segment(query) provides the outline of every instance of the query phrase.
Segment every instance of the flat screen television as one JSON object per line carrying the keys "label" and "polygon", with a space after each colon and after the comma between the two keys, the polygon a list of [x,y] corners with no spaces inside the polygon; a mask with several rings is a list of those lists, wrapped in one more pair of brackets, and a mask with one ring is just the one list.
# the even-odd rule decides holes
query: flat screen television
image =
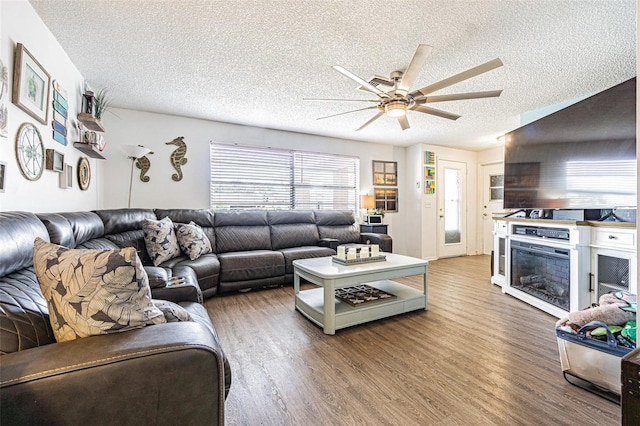
{"label": "flat screen television", "polygon": [[615,86],[506,134],[505,147],[504,209],[610,209],[618,207],[635,207],[637,187],[636,146],[636,77]]}

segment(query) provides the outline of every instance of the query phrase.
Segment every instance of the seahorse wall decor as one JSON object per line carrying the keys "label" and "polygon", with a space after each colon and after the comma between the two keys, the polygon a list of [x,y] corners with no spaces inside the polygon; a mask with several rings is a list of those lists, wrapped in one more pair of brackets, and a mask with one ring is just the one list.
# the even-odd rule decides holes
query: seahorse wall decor
{"label": "seahorse wall decor", "polygon": [[[144,156],[142,157],[137,159],[135,163],[136,167],[141,170],[140,173],[140,180],[143,182],[148,182],[150,181],[150,177],[145,175],[147,174],[150,168],[150,159],[146,157],[148,156]],[[153,150],[146,155],[154,154]]]}
{"label": "seahorse wall decor", "polygon": [[184,137],[178,137],[173,140],[166,143],[167,145],[172,144],[177,146],[178,148],[173,151],[170,157],[171,162],[172,166],[176,169],[177,173],[172,174],[172,180],[177,181],[175,182],[182,180],[183,176],[181,166],[183,166],[187,163],[187,159],[185,157],[187,150],[187,146],[184,141]]}

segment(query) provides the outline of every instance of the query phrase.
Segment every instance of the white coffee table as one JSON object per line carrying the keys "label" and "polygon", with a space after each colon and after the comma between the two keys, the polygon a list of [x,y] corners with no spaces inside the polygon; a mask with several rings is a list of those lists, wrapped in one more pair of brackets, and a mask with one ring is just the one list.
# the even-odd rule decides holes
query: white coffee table
{"label": "white coffee table", "polygon": [[[293,262],[294,274],[295,308],[314,323],[322,327],[325,334],[335,334],[335,330],[420,309],[427,310],[428,262],[420,259],[389,253],[383,253],[386,257],[386,261],[367,263],[345,266],[332,262],[331,257],[325,257],[297,260]],[[366,284],[397,296],[393,299],[354,307],[335,298],[335,289]],[[396,278],[404,277],[423,274],[423,291],[390,280]],[[302,278],[321,287],[300,291],[300,278]]]}

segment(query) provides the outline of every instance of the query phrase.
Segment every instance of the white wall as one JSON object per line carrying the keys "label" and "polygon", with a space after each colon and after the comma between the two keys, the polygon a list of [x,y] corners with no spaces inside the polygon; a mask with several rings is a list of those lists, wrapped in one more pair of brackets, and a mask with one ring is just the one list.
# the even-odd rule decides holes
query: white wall
{"label": "white wall", "polygon": [[[98,184],[94,176],[100,167],[97,160],[89,160],[94,174],[90,187],[87,191],[81,191],[75,178],[73,188],[60,190],[58,173],[44,169],[41,179],[31,182],[21,175],[15,153],[15,139],[21,124],[27,122],[35,124],[42,136],[45,149],[54,149],[65,155],[65,162],[73,166],[75,172],[82,153],[72,147],[72,142],[79,140],[77,130],[69,123],[69,144],[65,146],[53,140],[51,127],[52,113],[50,105],[47,125],[41,124],[11,102],[11,89],[5,97],[5,103],[8,108],[8,138],[0,138],[0,161],[7,163],[6,191],[0,194],[0,211],[19,210],[39,212],[88,210],[96,208],[98,197]],[[0,4],[0,58],[7,69],[9,76],[9,88],[13,85],[14,52],[17,43],[22,43],[50,75],[52,80],[57,80],[68,93],[70,107],[69,115],[73,120],[81,106],[81,93],[84,79],[27,0],[2,0]]]}
{"label": "white wall", "polygon": [[[148,208],[209,208],[209,178],[210,174],[209,149],[211,141],[244,145],[291,149],[355,156],[360,157],[360,193],[372,193],[372,160],[397,161],[399,170],[404,170],[405,148],[388,145],[367,143],[302,134],[146,112],[123,109],[113,109],[104,118],[107,143],[105,154],[108,158],[101,171],[100,179],[104,182],[103,195],[99,203],[99,208],[119,208],[127,206],[131,162],[118,147],[127,144],[141,144],[155,152],[150,155],[151,167],[147,175],[151,179],[146,184],[140,180],[139,170],[134,167],[134,176],[131,207]],[[407,207],[404,173],[398,173],[399,213],[386,213],[384,221],[389,225],[389,233],[394,237],[394,252],[406,253],[403,225]],[[183,168],[184,179],[176,183],[170,178],[174,171],[169,158],[176,147],[165,143],[182,135],[187,145],[187,163]]]}

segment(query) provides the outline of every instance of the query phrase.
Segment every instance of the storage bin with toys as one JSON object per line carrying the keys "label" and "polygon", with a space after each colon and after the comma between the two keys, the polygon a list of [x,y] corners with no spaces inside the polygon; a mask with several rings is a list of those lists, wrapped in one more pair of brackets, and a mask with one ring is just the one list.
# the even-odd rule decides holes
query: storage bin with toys
{"label": "storage bin with toys", "polygon": [[636,295],[618,291],[604,294],[600,297],[599,302],[586,309],[571,313],[557,322],[555,330],[563,375],[568,382],[619,403],[621,389],[621,357],[632,351],[636,346]]}

